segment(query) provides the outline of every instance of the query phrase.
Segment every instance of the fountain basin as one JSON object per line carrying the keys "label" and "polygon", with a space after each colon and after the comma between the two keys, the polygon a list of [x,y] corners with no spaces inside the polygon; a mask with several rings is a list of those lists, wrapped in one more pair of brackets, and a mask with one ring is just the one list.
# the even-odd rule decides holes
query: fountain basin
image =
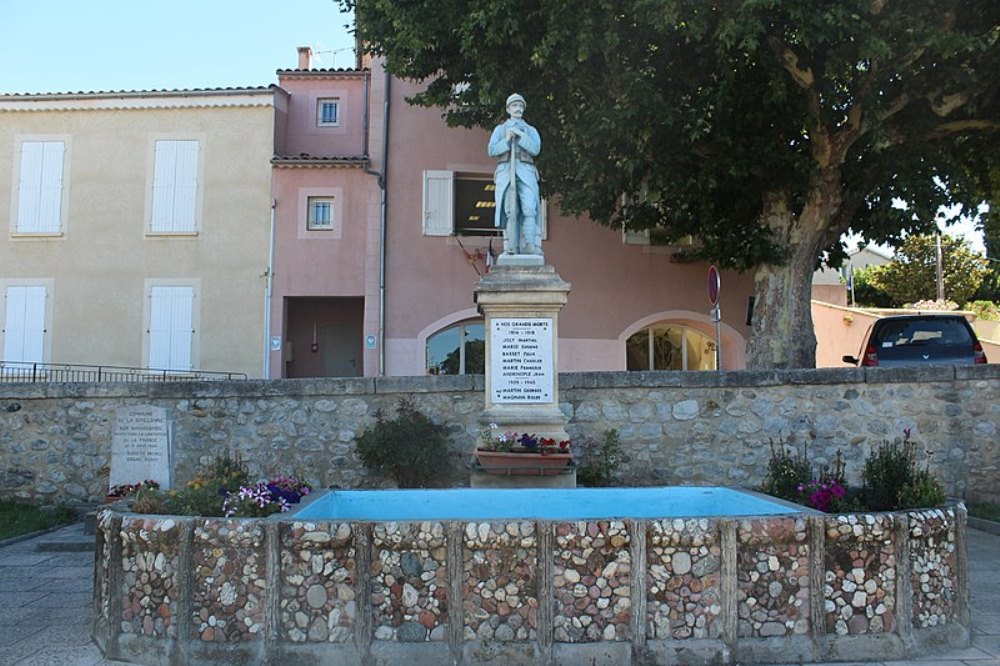
{"label": "fountain basin", "polygon": [[[640,663],[691,664],[904,659],[938,648],[969,645],[968,580],[965,547],[965,508],[960,502],[932,510],[836,515],[814,514],[778,504],[777,512],[759,515],[648,515],[649,504],[633,507],[641,516],[622,517],[624,506],[602,516],[585,507],[574,516],[466,518],[429,513],[423,518],[389,520],[374,515],[346,514],[339,518],[317,508],[327,501],[320,497],[297,512],[258,520],[138,515],[111,506],[100,514],[97,543],[94,638],[108,657],[147,664],[210,663],[452,663],[475,664],[501,660],[515,664]],[[456,490],[426,493],[458,493],[455,504],[466,506],[470,496]],[[545,502],[547,491],[519,491]],[[493,504],[503,506],[503,496],[492,494]]]}

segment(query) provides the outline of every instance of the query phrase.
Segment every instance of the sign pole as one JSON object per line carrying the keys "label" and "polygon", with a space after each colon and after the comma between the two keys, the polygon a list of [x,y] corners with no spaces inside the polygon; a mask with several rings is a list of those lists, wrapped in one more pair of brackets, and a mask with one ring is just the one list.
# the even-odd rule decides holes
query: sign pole
{"label": "sign pole", "polygon": [[708,293],[710,302],[713,307],[710,314],[711,320],[715,323],[716,333],[716,361],[717,371],[722,371],[722,346],[721,323],[721,309],[719,305],[719,295],[721,286],[721,282],[718,270],[715,266],[710,266],[708,273]]}

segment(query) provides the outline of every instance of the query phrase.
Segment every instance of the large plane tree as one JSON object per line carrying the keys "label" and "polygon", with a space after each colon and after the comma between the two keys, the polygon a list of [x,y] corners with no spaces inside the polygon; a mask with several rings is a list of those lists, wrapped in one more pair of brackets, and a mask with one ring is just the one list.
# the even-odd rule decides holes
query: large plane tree
{"label": "large plane tree", "polygon": [[938,206],[960,203],[972,207],[990,196],[989,171],[996,166],[1000,103],[1000,2],[990,0],[438,0],[339,0],[343,8],[355,10],[357,35],[370,53],[384,57],[390,73],[428,84],[412,102],[444,109],[452,125],[492,127],[502,115],[503,100],[514,90],[528,98],[530,119],[546,138],[540,166],[546,193],[558,193],[563,212],[587,215],[598,223],[631,229],[658,228],[669,238],[694,234],[701,242],[700,256],[730,268],[754,271],[756,301],[748,360],[751,368],[813,367],[816,359],[810,308],[811,274],[824,250],[838,257],[838,238],[850,229],[874,241],[897,241],[903,233],[931,231]]}

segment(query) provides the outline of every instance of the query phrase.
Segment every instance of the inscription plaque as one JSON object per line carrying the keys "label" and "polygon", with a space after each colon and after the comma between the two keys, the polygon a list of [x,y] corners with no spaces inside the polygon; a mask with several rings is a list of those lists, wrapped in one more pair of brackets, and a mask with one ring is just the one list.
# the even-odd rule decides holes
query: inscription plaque
{"label": "inscription plaque", "polygon": [[546,318],[494,318],[490,323],[492,403],[549,403],[554,401],[553,333],[553,320]]}
{"label": "inscription plaque", "polygon": [[165,489],[170,487],[172,479],[170,431],[165,408],[153,406],[132,406],[117,410],[113,434],[109,483],[111,487],[124,484],[134,484],[148,479],[156,481]]}

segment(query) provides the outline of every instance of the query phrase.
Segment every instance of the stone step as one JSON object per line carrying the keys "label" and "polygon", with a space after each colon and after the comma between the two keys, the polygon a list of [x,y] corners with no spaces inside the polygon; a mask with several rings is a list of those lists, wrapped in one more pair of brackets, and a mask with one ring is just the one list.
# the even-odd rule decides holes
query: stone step
{"label": "stone step", "polygon": [[93,532],[89,533],[85,531],[85,522],[58,529],[38,537],[35,546],[36,552],[88,552],[93,551],[95,544],[95,538]]}

